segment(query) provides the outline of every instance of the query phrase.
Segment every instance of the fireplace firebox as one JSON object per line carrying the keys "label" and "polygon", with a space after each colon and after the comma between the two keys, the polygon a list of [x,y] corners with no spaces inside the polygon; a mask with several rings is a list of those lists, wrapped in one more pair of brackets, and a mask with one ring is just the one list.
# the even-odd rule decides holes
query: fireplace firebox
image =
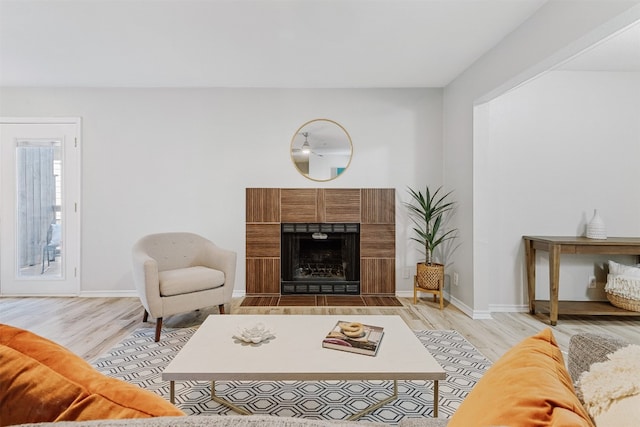
{"label": "fireplace firebox", "polygon": [[360,295],[360,270],[359,239],[360,225],[356,223],[281,223],[281,294],[341,294]]}

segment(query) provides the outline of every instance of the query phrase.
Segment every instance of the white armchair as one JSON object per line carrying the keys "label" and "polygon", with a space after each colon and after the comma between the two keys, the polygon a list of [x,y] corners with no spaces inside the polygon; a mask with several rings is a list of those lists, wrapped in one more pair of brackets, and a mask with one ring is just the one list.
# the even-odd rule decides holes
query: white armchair
{"label": "white armchair", "polygon": [[216,305],[218,306],[221,314],[230,313],[230,309],[235,279],[236,263],[236,253],[218,247],[210,241],[196,234],[183,232],[174,232],[149,235],[141,238],[133,247],[133,275],[136,288],[145,311],[143,321],[147,321],[149,315],[156,320],[155,342],[159,341],[162,327],[162,319],[167,316]]}

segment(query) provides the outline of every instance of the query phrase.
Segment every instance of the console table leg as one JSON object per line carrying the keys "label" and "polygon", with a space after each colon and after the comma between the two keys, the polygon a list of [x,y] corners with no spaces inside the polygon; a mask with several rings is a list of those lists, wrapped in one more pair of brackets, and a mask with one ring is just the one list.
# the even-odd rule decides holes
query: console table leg
{"label": "console table leg", "polygon": [[170,403],[175,404],[175,381],[170,381]]}
{"label": "console table leg", "polygon": [[549,271],[550,275],[549,279],[550,293],[550,323],[553,327],[557,324],[558,316],[558,303],[559,291],[560,249],[560,245],[551,245],[549,249]]}
{"label": "console table leg", "polygon": [[535,257],[536,251],[531,240],[525,240],[525,258],[527,278],[528,291],[529,305],[529,313],[533,315],[535,312],[535,267],[536,269],[535,261]]}

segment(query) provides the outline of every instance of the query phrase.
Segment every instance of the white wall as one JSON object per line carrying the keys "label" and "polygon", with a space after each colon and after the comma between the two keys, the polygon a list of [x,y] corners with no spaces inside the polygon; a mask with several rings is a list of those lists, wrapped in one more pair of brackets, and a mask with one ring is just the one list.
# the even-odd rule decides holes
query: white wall
{"label": "white wall", "polygon": [[[482,201],[489,186],[483,176],[483,160],[487,155],[474,145],[474,105],[491,100],[586,48],[598,40],[639,19],[640,9],[638,1],[611,2],[607,1],[582,2],[554,1],[545,4],[527,21],[481,58],[445,88],[443,101],[444,109],[444,187],[456,190],[458,209],[452,224],[459,229],[459,246],[448,265],[448,272],[459,272],[459,285],[450,287],[453,301],[466,312],[475,317],[489,316],[489,301],[492,288],[475,288],[474,276],[487,275],[491,266],[477,262],[478,254],[487,253],[488,247],[487,235],[490,231],[480,222],[487,218]],[[518,268],[510,264],[507,268]],[[487,129],[476,129],[483,132]]]}
{"label": "white wall", "polygon": [[[596,207],[606,223],[608,236],[640,236],[640,73],[553,71],[488,103],[490,128],[488,138],[476,142],[475,147],[487,153],[485,167],[488,190],[483,198],[488,227],[487,252],[479,262],[489,264],[489,273],[475,278],[477,289],[491,289],[489,302],[491,311],[511,311],[514,307],[527,305],[526,276],[522,235],[583,235]],[[560,275],[560,298],[570,300],[604,299],[603,287],[606,280],[606,256],[562,255]],[[537,257],[536,296],[543,299],[549,298],[548,254],[542,251]],[[599,282],[597,290],[587,290],[588,277],[595,274]],[[612,257],[623,262],[633,262],[633,257]]]}
{"label": "white wall", "polygon": [[[121,294],[134,289],[130,265],[130,249],[135,240],[148,233],[183,230],[199,233],[238,253],[237,290],[245,290],[245,187],[397,188],[398,199],[406,199],[406,186],[442,183],[442,89],[358,90],[162,89],[1,88],[0,116],[17,117],[79,116],[83,118],[82,239],[82,294]],[[292,137],[300,125],[314,118],[330,118],[344,126],[352,138],[355,153],[351,165],[338,179],[325,183],[310,181],[299,174],[291,161],[289,150]],[[417,256],[406,235],[406,213],[397,199],[398,291],[409,293],[411,282],[401,277],[405,265],[414,266]]]}

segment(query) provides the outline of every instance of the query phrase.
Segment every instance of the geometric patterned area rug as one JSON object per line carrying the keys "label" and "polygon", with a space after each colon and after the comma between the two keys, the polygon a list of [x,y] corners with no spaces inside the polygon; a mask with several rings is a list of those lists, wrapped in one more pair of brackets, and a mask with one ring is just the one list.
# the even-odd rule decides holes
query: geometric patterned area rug
{"label": "geometric patterned area rug", "polygon": [[[393,390],[393,381],[216,381],[216,393],[253,413],[314,419],[328,419],[341,420],[391,394]],[[160,380],[162,371],[198,328],[164,329],[161,342],[154,342],[155,328],[142,328],[137,330],[93,363],[96,369],[108,376],[121,379],[156,393],[168,399],[169,393],[169,382]],[[446,371],[447,379],[439,382],[439,418],[449,418],[492,363],[456,331],[423,330],[414,332],[423,344]],[[381,422],[393,425],[408,417],[433,417],[433,383],[429,381],[398,381],[398,398],[361,418],[363,420]],[[210,400],[210,382],[176,381],[176,405],[188,415],[236,414],[228,408]]]}

